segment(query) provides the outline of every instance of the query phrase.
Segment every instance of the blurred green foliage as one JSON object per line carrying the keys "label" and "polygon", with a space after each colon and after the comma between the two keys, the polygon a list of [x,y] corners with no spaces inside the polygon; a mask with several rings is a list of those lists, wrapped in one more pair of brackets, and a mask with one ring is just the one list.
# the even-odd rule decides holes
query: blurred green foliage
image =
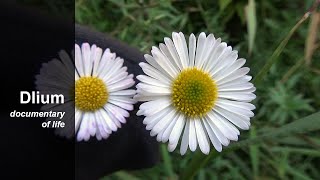
{"label": "blurred green foliage", "polygon": [[268,98],[265,102],[264,106],[258,112],[263,115],[268,112],[274,112],[269,116],[269,120],[275,123],[280,125],[285,123],[291,120],[298,119],[300,114],[304,114],[306,115],[316,110],[310,105],[312,101],[311,99],[306,99],[303,94],[304,93],[295,92],[294,88],[300,79],[302,74],[296,74],[285,84],[278,82],[275,87],[268,88],[268,93],[266,94]]}
{"label": "blurred green foliage", "polygon": [[[86,25],[107,33],[147,53],[149,52],[152,46],[156,46],[167,36],[171,36],[172,31],[183,31],[186,35],[193,33],[197,35],[201,32],[212,33],[239,51],[239,56],[247,59],[246,66],[251,68],[250,74],[254,76],[259,72],[281,41],[302,16],[313,4],[314,0],[290,0],[250,1],[255,2],[253,12],[246,14],[245,8],[248,4],[249,0],[211,0],[193,1],[171,0],[76,0],[76,10],[75,19],[77,23]],[[257,87],[257,98],[254,102],[257,108],[256,115],[252,121],[252,127],[249,132],[242,131],[240,139],[254,138],[258,134],[262,132],[272,132],[273,128],[292,122],[314,112],[319,111],[320,103],[320,69],[319,32],[317,36],[318,47],[312,57],[312,66],[305,66],[304,57],[305,42],[308,35],[309,19],[306,23],[302,24],[290,40],[284,50],[264,79]],[[213,159],[207,165],[198,172],[195,178],[200,180],[205,179],[320,179],[319,165],[320,161],[320,132],[313,132],[304,135],[288,137],[249,146]],[[193,156],[192,152],[182,157],[178,152],[168,153],[162,145],[163,161],[153,168],[139,171],[128,172],[120,171],[104,179],[175,179],[188,165]],[[252,48],[249,55],[249,47]]]}

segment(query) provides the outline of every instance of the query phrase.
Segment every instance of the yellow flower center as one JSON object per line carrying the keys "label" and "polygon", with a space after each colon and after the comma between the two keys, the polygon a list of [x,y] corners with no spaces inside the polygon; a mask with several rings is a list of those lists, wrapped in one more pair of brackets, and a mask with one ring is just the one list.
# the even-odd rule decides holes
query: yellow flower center
{"label": "yellow flower center", "polygon": [[205,72],[196,68],[189,68],[184,70],[183,70],[173,82],[172,87],[172,97],[173,105],[181,112],[190,117],[200,117],[204,115],[213,108],[214,105],[217,98],[217,86],[208,73]]}
{"label": "yellow flower center", "polygon": [[96,77],[82,77],[76,81],[75,84],[75,106],[79,109],[83,111],[95,111],[103,107],[106,103],[108,99],[109,95],[107,88],[104,82],[100,79]]}

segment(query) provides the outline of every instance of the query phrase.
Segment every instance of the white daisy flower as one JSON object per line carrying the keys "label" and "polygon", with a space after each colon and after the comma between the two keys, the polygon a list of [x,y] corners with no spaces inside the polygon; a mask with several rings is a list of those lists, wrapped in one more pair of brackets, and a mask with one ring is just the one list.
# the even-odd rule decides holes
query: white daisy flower
{"label": "white daisy flower", "polygon": [[137,115],[145,115],[143,123],[146,124],[146,129],[151,131],[151,136],[157,136],[157,140],[163,142],[169,141],[168,150],[172,152],[176,148],[181,136],[180,154],[185,154],[189,146],[191,151],[196,151],[198,144],[201,151],[205,154],[210,153],[210,141],[217,151],[222,151],[222,145],[227,146],[230,142],[230,140],[237,141],[240,134],[239,128],[245,130],[249,129],[250,123],[250,118],[254,116],[252,110],[256,107],[248,102],[256,98],[254,93],[255,89],[253,84],[249,82],[252,77],[248,75],[249,67],[241,67],[245,64],[246,60],[242,58],[238,58],[238,53],[225,43],[220,38],[216,39],[213,34],[208,35],[201,33],[197,39],[193,34],[190,35],[188,47],[183,33],[177,33],[173,32],[172,39],[164,37],[164,44],[160,43],[159,48],[152,46],[151,55],[146,54],[145,58],[148,63],[140,62],[140,66],[146,75],[140,75],[136,77],[141,81],[137,86],[137,95],[133,98],[139,101],[148,101],[141,104]]}
{"label": "white daisy flower", "polygon": [[61,60],[55,59],[43,65],[39,75],[36,76],[36,81],[37,89],[42,93],[59,94],[64,94],[65,98],[65,103],[59,106],[50,104],[42,106],[42,110],[50,110],[71,112],[68,117],[64,118],[65,124],[71,123],[74,125],[64,128],[57,128],[56,132],[63,136],[70,137],[76,134],[76,138],[79,142],[83,140],[88,141],[91,136],[95,136],[99,140],[108,138],[111,133],[117,131],[129,116],[129,111],[133,110],[133,105],[136,101],[132,98],[137,91],[128,89],[134,85],[133,74],[128,75],[127,68],[123,66],[124,60],[115,54],[110,52],[110,49],[103,50],[95,45],[90,46],[88,43],[83,43],[80,48],[79,44],[75,44],[75,49],[73,55],[74,63],[65,51],[61,51],[59,54]]}

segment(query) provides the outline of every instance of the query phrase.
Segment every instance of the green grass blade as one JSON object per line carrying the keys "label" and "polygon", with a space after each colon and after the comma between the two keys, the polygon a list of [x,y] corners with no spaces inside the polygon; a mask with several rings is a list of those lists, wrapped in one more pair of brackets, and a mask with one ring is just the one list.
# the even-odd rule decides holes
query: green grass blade
{"label": "green grass blade", "polygon": [[287,147],[275,147],[271,149],[272,151],[277,152],[285,151],[289,153],[300,154],[301,154],[313,157],[320,157],[320,152],[319,150],[315,150],[303,148]]}
{"label": "green grass blade", "polygon": [[282,52],[290,39],[292,36],[300,26],[310,16],[310,12],[308,12],[304,14],[304,15],[295,25],[289,32],[287,36],[283,39],[272,55],[267,61],[263,67],[258,73],[255,77],[253,81],[256,85],[260,83],[272,66],[277,60],[279,56]]}
{"label": "green grass blade", "polygon": [[235,153],[229,153],[227,157],[228,157],[228,159],[232,160],[232,161],[245,177],[244,179],[253,179],[253,175],[250,168],[243,159],[240,158],[242,157]]}
{"label": "green grass blade", "polygon": [[312,180],[312,178],[308,177],[308,175],[304,173],[299,171],[299,170],[296,169],[291,167],[288,165],[286,168],[286,169],[288,173],[293,175],[293,177],[297,178],[295,179],[308,180]]}
{"label": "green grass blade", "polygon": [[188,180],[193,178],[202,167],[204,166],[212,159],[227,152],[236,150],[240,148],[248,146],[248,145],[260,143],[266,141],[284,137],[289,136],[320,130],[320,111],[310,115],[283,126],[275,129],[271,132],[260,135],[257,135],[257,137],[237,142],[230,145],[220,153],[213,150],[209,155],[203,155],[201,152],[197,151],[194,156],[190,163],[186,168],[180,175],[180,179]]}
{"label": "green grass blade", "polygon": [[255,0],[249,0],[248,4],[245,8],[246,18],[247,25],[248,37],[249,44],[248,45],[248,50],[249,56],[252,52],[253,48],[255,39],[257,25],[256,15],[256,11]]}

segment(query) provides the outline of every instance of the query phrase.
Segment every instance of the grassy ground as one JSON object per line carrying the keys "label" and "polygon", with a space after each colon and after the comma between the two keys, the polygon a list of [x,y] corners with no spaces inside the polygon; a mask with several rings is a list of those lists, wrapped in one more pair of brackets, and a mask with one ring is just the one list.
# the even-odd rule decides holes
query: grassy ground
{"label": "grassy ground", "polygon": [[[206,0],[202,1],[154,0],[109,0],[76,0],[76,22],[90,26],[102,32],[106,32],[146,53],[150,50],[152,46],[162,42],[164,37],[170,36],[172,31],[182,31],[187,35],[191,33],[198,34],[203,31],[219,37],[239,51],[240,56],[247,59],[247,66],[251,68],[250,74],[254,76],[259,72],[282,40],[314,2],[313,0],[283,0],[257,1],[249,0],[249,6],[247,0]],[[253,138],[258,134],[270,131],[274,128],[289,123],[316,112],[320,110],[320,74],[319,29],[312,25],[311,21],[318,18],[313,13],[298,29],[293,35],[285,48],[261,83],[257,85],[257,98],[254,103],[257,107],[250,131],[242,132],[241,139]],[[197,172],[195,179],[320,179],[320,132],[313,132],[297,136],[290,136],[247,146],[210,160],[208,164]],[[133,179],[174,179],[185,169],[193,156],[189,154],[183,157],[176,152],[170,154],[164,149],[163,154],[164,161],[153,168],[134,172],[119,172],[105,179]]]}

